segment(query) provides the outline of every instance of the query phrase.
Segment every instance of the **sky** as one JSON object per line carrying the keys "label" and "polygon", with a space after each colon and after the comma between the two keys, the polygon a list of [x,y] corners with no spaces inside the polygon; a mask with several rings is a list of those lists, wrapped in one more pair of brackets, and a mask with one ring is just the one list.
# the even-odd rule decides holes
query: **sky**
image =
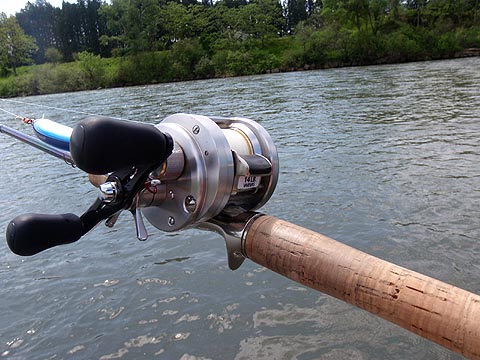
{"label": "sky", "polygon": [[[0,0],[0,13],[3,12],[8,16],[11,15],[15,15],[15,13],[20,11],[20,10],[24,8],[28,1],[29,0]],[[62,7],[62,3],[64,0],[47,0],[52,6],[61,8]],[[76,3],[76,0],[65,0],[67,2]],[[31,4],[35,2],[35,0],[30,0]]]}

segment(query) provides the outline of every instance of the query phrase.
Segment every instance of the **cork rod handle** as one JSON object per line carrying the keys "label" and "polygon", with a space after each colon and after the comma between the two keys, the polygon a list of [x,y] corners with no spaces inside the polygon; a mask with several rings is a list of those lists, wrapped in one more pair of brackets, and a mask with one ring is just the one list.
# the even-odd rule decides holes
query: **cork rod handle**
{"label": "cork rod handle", "polygon": [[293,224],[266,215],[257,218],[252,222],[244,236],[244,251],[246,256],[255,262],[295,281],[368,311],[423,337],[433,341],[451,350],[473,359],[480,359],[480,296],[372,256],[322,235]]}

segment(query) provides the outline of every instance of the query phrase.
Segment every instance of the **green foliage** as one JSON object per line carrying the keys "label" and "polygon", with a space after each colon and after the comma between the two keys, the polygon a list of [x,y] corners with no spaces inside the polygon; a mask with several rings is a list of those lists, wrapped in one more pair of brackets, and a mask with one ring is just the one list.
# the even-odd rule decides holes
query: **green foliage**
{"label": "green foliage", "polygon": [[187,80],[196,78],[195,74],[196,67],[198,63],[206,54],[199,40],[197,39],[188,39],[179,41],[173,44],[171,51],[171,55],[174,60],[174,66],[175,76],[181,79],[187,79]]}
{"label": "green foliage", "polygon": [[352,65],[363,65],[367,64],[372,63],[378,58],[383,56],[383,52],[382,45],[379,38],[375,36],[372,32],[366,31],[352,31],[349,36],[347,42],[348,40],[346,51],[347,58],[348,58]]}
{"label": "green foliage", "polygon": [[213,63],[211,59],[206,55],[204,55],[198,62],[195,67],[195,68],[194,72],[198,78],[207,79],[205,78],[210,78],[214,77],[215,73],[215,68]]}
{"label": "green foliage", "polygon": [[72,89],[85,89],[84,82],[81,69],[73,64],[65,64],[61,66],[52,66],[50,63],[35,67],[35,68],[30,79],[30,86],[34,86],[37,93],[42,94],[47,94],[51,93],[72,91]]}
{"label": "green foliage", "polygon": [[[4,79],[0,79],[0,93],[2,97],[13,97],[27,95],[31,93],[32,86],[23,86],[20,84],[27,81],[25,76],[15,78],[12,76]],[[25,91],[22,91],[23,87]]]}
{"label": "green foliage", "polygon": [[238,10],[235,15],[239,18],[238,30],[250,38],[261,39],[263,40],[267,38],[276,37],[279,32],[285,27],[285,20],[282,15],[282,9],[279,3],[275,0],[255,0],[240,8]]}
{"label": "green foliage", "polygon": [[280,67],[281,63],[280,59],[275,55],[270,52],[256,48],[250,50],[243,48],[242,49],[218,51],[214,55],[212,59],[212,63],[215,70],[215,75],[219,77],[234,76],[239,76],[256,74],[269,72]]}
{"label": "green foliage", "polygon": [[466,29],[467,28],[457,28],[455,31],[455,35],[458,41],[459,46],[463,49],[472,48],[480,48],[480,26],[478,27],[474,27]]}
{"label": "green foliage", "polygon": [[247,66],[247,56],[243,52],[236,50],[221,50],[216,52],[212,58],[212,62],[215,69],[215,75],[219,77],[223,77],[239,75],[245,75],[245,69]]}
{"label": "green foliage", "polygon": [[48,47],[44,55],[46,62],[54,64],[56,64],[62,61],[62,56],[61,52],[57,49],[53,47]]}
{"label": "green foliage", "polygon": [[111,77],[111,81],[115,86],[134,85],[172,81],[174,77],[172,68],[173,66],[170,55],[166,52],[149,52],[135,55],[117,60],[117,71],[115,75]]}
{"label": "green foliage", "polygon": [[11,67],[15,76],[17,75],[17,66],[29,63],[32,61],[31,55],[38,49],[33,38],[29,36],[27,36],[19,25],[15,17],[12,16],[8,17],[3,13],[0,14],[0,67]]}
{"label": "green foliage", "polygon": [[419,44],[408,30],[404,29],[401,29],[396,31],[389,34],[385,39],[385,53],[389,58],[392,62],[401,62],[410,61],[421,58],[423,50]]}
{"label": "green foliage", "polygon": [[[461,56],[469,48],[480,48],[480,2],[476,0],[445,1],[441,0],[238,0],[201,1],[143,0],[80,0],[76,3],[64,2],[61,9],[55,8],[43,0],[30,3],[17,14],[18,22],[25,33],[35,38],[41,50],[35,56],[36,66],[20,67],[16,80],[10,73],[18,64],[27,64],[33,47],[29,36],[20,37],[29,49],[14,63],[10,62],[7,29],[16,25],[3,14],[0,18],[0,48],[0,96],[11,96],[57,92],[215,77],[233,76],[292,70],[411,61]],[[60,58],[53,48],[60,50],[63,60],[72,62],[59,64]]]}
{"label": "green foliage", "polygon": [[434,58],[447,58],[452,57],[461,50],[461,49],[454,32],[447,32],[439,36],[432,54]]}
{"label": "green foliage", "polygon": [[34,38],[37,46],[38,46],[38,51],[33,55],[33,59],[36,64],[44,63],[46,50],[51,47],[64,48],[63,44],[64,38],[58,35],[57,29],[63,30],[62,24],[66,21],[62,19],[67,15],[67,11],[61,12],[52,6],[49,2],[43,1],[31,1],[26,4],[25,8],[16,14],[16,19],[26,34]]}
{"label": "green foliage", "polygon": [[104,63],[99,55],[95,55],[91,53],[85,51],[80,53],[76,55],[76,60],[79,64],[79,69],[81,70],[85,88],[89,89],[93,89],[105,86],[104,79],[104,75],[105,71],[104,67]]}
{"label": "green foliage", "polygon": [[165,6],[160,9],[160,16],[162,19],[162,27],[165,29],[165,33],[163,37],[167,43],[175,43],[180,40],[188,38],[192,35],[192,29],[190,25],[193,20],[192,14],[187,7],[179,3],[173,2],[168,2]]}

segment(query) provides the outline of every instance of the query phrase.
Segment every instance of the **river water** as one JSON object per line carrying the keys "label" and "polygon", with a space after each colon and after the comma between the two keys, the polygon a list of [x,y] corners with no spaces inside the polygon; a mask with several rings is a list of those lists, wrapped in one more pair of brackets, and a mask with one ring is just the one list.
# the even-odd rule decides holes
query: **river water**
{"label": "river water", "polygon": [[[329,236],[367,253],[480,294],[480,58],[290,73],[145,86],[13,99],[23,103],[1,102],[2,108],[30,117],[46,117],[72,127],[86,112],[154,123],[176,112],[226,116],[235,115],[256,119],[269,131],[279,150],[281,170],[277,190],[262,211]],[[13,255],[1,239],[0,245],[0,358],[13,359],[279,359],[456,359],[461,357],[368,313],[290,281],[247,260],[236,272],[229,271],[222,237],[195,229],[166,234],[149,226],[150,240],[137,242],[131,216],[124,213],[112,230],[100,225],[77,243],[55,248],[26,259]],[[4,135],[0,136],[0,226],[3,232],[11,218],[26,212],[82,214],[97,195],[81,171]],[[29,132],[30,128],[5,113],[0,115],[1,123]]]}

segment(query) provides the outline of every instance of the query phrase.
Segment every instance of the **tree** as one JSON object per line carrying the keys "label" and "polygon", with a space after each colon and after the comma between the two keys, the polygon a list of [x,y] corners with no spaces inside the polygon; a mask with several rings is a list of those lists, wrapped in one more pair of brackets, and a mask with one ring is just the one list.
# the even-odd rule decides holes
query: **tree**
{"label": "tree", "polygon": [[61,52],[57,49],[53,47],[49,47],[45,52],[44,57],[45,59],[48,63],[57,64],[62,60],[62,56]]}
{"label": "tree", "polygon": [[83,51],[85,48],[84,44],[85,40],[84,36],[85,32],[82,25],[83,21],[82,11],[78,4],[72,4],[67,2],[63,2],[62,9],[57,21],[58,39],[58,46],[62,53],[65,60],[70,61],[74,59],[74,54]]}
{"label": "tree", "polygon": [[38,49],[33,38],[25,34],[21,27],[19,25],[14,16],[7,17],[3,12],[0,16],[0,59],[4,62],[4,66],[12,68],[15,76],[17,75],[17,67],[22,64],[26,64],[32,62],[32,54]]}
{"label": "tree", "polygon": [[104,75],[104,67],[103,69],[100,56],[84,51],[76,55],[76,61],[78,61],[86,82],[85,86],[89,89],[93,89],[102,86]]}
{"label": "tree", "polygon": [[83,0],[83,2],[79,3],[81,5],[84,16],[85,50],[97,55],[104,54],[101,47],[100,40],[101,33],[106,31],[106,26],[102,19],[99,15],[99,10],[101,6],[101,0]]}
{"label": "tree", "polygon": [[387,0],[370,0],[369,4],[368,13],[368,22],[369,22],[371,30],[375,35],[386,18],[386,12],[388,5]]}
{"label": "tree", "polygon": [[400,0],[388,0],[388,7],[387,7],[390,17],[394,20],[398,20],[399,18],[399,14]]}
{"label": "tree", "polygon": [[[159,1],[155,0],[112,0],[111,4],[103,3],[99,11],[101,17],[106,25],[106,32],[101,38],[102,42],[116,48],[114,50],[115,55],[123,55],[127,53],[135,54],[156,49],[159,44],[158,40],[165,34],[165,26],[160,9]],[[176,3],[172,4],[182,6]]]}
{"label": "tree", "polygon": [[409,9],[414,15],[414,22],[417,27],[421,25],[423,25],[423,13],[428,1],[429,0],[406,0],[404,3],[407,9]]}
{"label": "tree", "polygon": [[307,2],[304,0],[287,0],[286,3],[286,9],[285,9],[287,25],[287,31],[292,32],[296,26],[299,22],[304,21],[308,18],[307,6]]}
{"label": "tree", "polygon": [[253,0],[247,5],[234,9],[234,16],[237,21],[236,28],[244,37],[248,38],[261,39],[262,41],[267,38],[276,37],[283,31],[285,27],[284,20],[282,16],[282,8],[278,1],[274,0]]}
{"label": "tree", "polygon": [[167,32],[167,42],[173,44],[183,39],[189,38],[192,34],[192,29],[190,25],[193,21],[192,16],[189,12],[187,7],[179,3],[173,2],[169,2],[166,6],[162,7],[161,16],[163,21],[163,25]]}
{"label": "tree", "polygon": [[34,62],[38,64],[45,62],[44,54],[49,47],[58,47],[58,32],[57,25],[61,10],[52,6],[52,5],[45,0],[37,0],[33,3],[29,1],[22,10],[16,14],[16,18],[23,31],[28,35],[34,38],[39,51],[34,54],[33,57]]}

